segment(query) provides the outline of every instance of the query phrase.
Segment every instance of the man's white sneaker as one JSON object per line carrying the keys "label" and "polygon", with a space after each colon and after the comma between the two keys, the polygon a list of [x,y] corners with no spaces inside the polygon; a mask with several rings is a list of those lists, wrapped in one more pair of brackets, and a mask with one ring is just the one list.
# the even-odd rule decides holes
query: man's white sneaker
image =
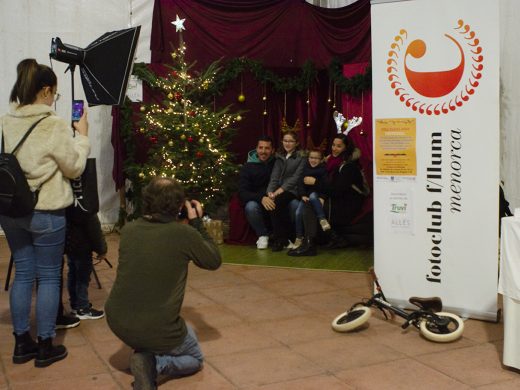
{"label": "man's white sneaker", "polygon": [[269,236],[260,236],[257,241],[256,243],[257,247],[257,249],[267,249],[268,247]]}

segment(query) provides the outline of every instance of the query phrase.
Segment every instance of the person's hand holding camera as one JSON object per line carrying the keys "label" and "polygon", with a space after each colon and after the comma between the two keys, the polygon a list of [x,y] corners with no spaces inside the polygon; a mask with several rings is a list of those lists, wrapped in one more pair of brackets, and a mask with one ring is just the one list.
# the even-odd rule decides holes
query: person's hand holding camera
{"label": "person's hand holding camera", "polygon": [[187,216],[189,220],[195,219],[198,218],[202,218],[203,214],[203,211],[202,206],[200,202],[196,200],[186,200],[185,203],[185,207],[187,212]]}

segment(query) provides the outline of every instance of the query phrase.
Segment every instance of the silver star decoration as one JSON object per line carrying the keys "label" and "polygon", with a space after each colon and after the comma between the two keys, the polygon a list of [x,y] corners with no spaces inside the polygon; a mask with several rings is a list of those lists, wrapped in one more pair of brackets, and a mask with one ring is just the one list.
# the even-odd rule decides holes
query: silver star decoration
{"label": "silver star decoration", "polygon": [[176,28],[176,32],[178,32],[182,30],[185,30],[184,23],[185,19],[180,19],[178,15],[176,15],[176,20],[171,22]]}

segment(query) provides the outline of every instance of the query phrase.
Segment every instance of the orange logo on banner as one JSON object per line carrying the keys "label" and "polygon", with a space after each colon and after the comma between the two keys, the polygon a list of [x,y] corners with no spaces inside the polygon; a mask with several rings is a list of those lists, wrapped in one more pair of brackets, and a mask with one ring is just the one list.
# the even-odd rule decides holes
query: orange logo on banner
{"label": "orange logo on banner", "polygon": [[[454,45],[458,52],[457,64],[453,69],[425,72],[415,71],[408,66],[407,59],[411,56],[416,59],[420,59],[426,54],[427,46],[423,40],[417,38],[407,45],[408,33],[403,28],[395,38],[388,55],[387,67],[388,79],[396,96],[408,107],[421,114],[432,115],[448,114],[450,111],[454,111],[468,101],[470,96],[474,94],[482,76],[483,64],[482,48],[479,41],[475,36],[475,32],[469,26],[459,19],[457,27],[453,29],[458,33],[453,36],[449,34],[444,34],[450,44]],[[469,70],[466,81],[464,74]],[[406,82],[401,78],[404,72]],[[399,57],[404,50],[404,56]]]}

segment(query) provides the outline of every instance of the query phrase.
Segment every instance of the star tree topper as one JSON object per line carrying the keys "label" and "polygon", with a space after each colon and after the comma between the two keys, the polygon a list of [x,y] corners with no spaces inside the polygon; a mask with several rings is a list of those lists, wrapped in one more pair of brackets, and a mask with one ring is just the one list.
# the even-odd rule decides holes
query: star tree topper
{"label": "star tree topper", "polygon": [[176,20],[171,22],[171,24],[175,25],[176,29],[176,33],[177,32],[184,30],[185,30],[184,24],[185,20],[186,19],[180,19],[178,15],[176,15]]}

